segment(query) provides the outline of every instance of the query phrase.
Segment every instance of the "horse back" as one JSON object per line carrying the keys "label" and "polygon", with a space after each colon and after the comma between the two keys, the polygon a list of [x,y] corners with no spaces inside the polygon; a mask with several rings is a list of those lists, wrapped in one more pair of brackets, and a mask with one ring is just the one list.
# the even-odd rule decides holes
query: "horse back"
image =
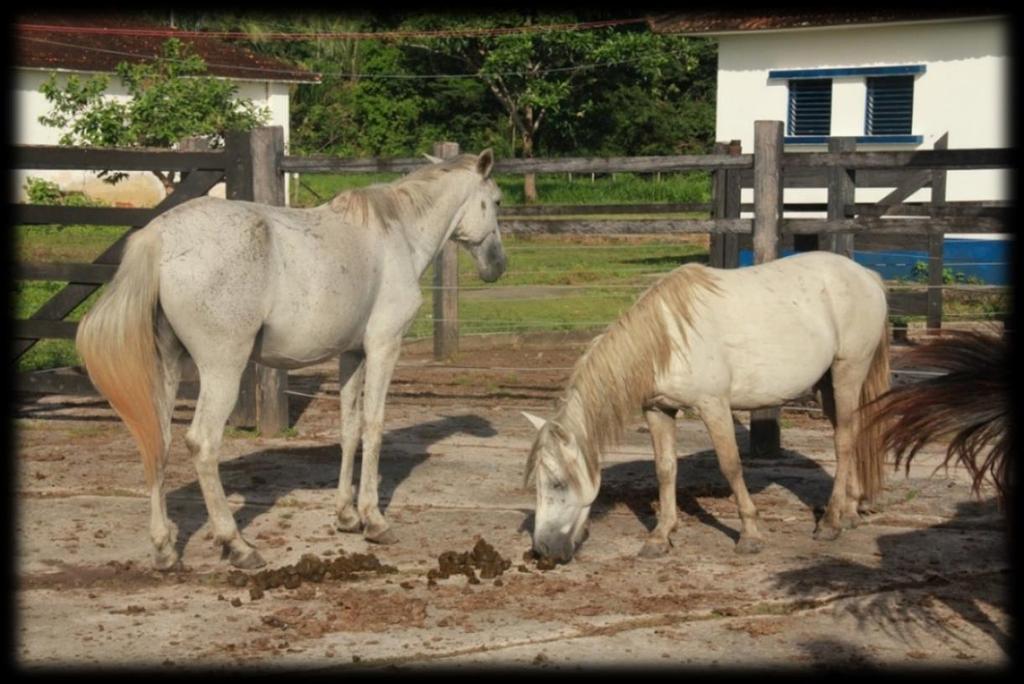
{"label": "horse back", "polygon": [[250,338],[261,332],[262,349],[272,358],[286,359],[299,366],[335,352],[360,332],[374,293],[372,254],[362,249],[358,227],[334,226],[325,213],[211,198],[198,198],[165,213],[150,225],[162,233],[161,305],[175,330],[189,348],[219,336]]}
{"label": "horse back", "polygon": [[664,381],[675,386],[677,394],[685,389],[691,400],[703,395],[728,396],[735,408],[773,406],[800,394],[820,379],[837,358],[873,353],[885,320],[885,295],[878,278],[848,258],[822,252],[797,255],[749,268],[714,270],[714,289],[700,294],[692,321],[692,332],[675,344],[680,351]]}

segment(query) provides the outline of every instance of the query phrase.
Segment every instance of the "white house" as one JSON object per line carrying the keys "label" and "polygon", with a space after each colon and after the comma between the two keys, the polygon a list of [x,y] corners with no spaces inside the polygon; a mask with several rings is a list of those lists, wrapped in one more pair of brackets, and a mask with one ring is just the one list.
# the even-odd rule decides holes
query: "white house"
{"label": "white house", "polygon": [[[54,73],[62,84],[73,74],[83,79],[99,74],[110,74],[109,97],[125,99],[129,97],[114,72],[117,63],[150,60],[159,55],[169,27],[141,21],[136,17],[117,15],[94,16],[73,13],[63,14],[19,14],[14,27],[15,44],[13,64],[14,112],[13,144],[57,145],[62,131],[42,125],[38,118],[49,111],[49,105],[39,87]],[[238,88],[238,95],[270,110],[269,125],[283,126],[286,150],[289,138],[289,100],[291,88],[300,83],[317,83],[318,75],[297,67],[247,51],[216,39],[180,37],[206,62],[210,75],[231,80]],[[136,173],[114,186],[101,181],[90,171],[15,171],[15,197],[24,198],[23,186],[27,175],[46,177],[59,183],[66,190],[79,190],[107,201],[138,206],[153,206],[165,196],[164,187],[151,173]]]}
{"label": "white house", "polygon": [[[923,6],[917,9],[880,12],[805,11],[767,15],[733,12],[681,13],[651,18],[650,24],[653,31],[715,38],[718,44],[716,140],[741,140],[744,150],[752,150],[754,120],[784,120],[786,151],[824,150],[824,136],[856,136],[859,150],[909,150],[932,149],[936,140],[948,132],[950,148],[1005,148],[1011,146],[1009,113],[1011,60],[1011,17],[975,9],[931,10]],[[996,170],[950,171],[947,182],[947,200],[1004,200],[1012,196],[1008,172]],[[824,202],[824,191],[787,189],[786,202]],[[887,191],[858,189],[857,201],[874,201]],[[927,189],[910,200],[927,200]]]}

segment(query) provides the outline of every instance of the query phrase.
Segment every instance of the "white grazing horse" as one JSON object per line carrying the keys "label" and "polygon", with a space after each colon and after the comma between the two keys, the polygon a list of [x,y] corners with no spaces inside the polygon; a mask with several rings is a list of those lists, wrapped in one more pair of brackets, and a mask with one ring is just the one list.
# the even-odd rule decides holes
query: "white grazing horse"
{"label": "white grazing horse", "polygon": [[[503,274],[506,263],[496,219],[501,194],[492,178],[493,153],[489,150],[433,163],[393,182],[344,192],[325,205],[305,210],[204,197],[191,200],[161,215],[131,237],[112,284],[79,325],[76,344],[91,379],[123,419],[139,444],[151,499],[150,531],[158,569],[177,563],[176,527],[168,520],[162,474],[169,451],[171,418],[184,353],[197,365],[201,389],[187,439],[215,536],[238,568],[254,568],[265,564],[257,551],[240,534],[226,500],[218,473],[218,451],[226,422],[237,400],[241,375],[250,358],[273,368],[298,369],[341,354],[342,460],[337,500],[337,526],[344,531],[361,531],[368,540],[387,544],[397,540],[378,506],[378,465],[386,394],[404,335],[422,303],[419,280],[449,237],[466,246],[474,256],[481,279],[491,282]],[[364,447],[357,507],[352,490],[353,463],[360,438]]]}
{"label": "white grazing horse", "polygon": [[757,552],[764,542],[756,524],[757,512],[743,480],[731,410],[779,406],[813,387],[821,391],[823,405],[834,426],[837,466],[831,499],[815,533],[816,538],[835,539],[843,525],[856,525],[860,500],[873,498],[881,487],[884,451],[879,446],[879,429],[860,429],[864,422],[858,409],[889,388],[889,375],[886,295],[879,276],[845,257],[814,251],[748,268],[721,270],[695,264],[683,265],[660,280],[594,342],[576,364],[557,414],[549,421],[526,414],[538,431],[527,464],[527,482],[535,477],[537,498],[532,546],[537,555],[568,562],[583,539],[589,511],[600,486],[600,450],[619,437],[626,421],[642,407],[653,443],[659,487],[658,523],[640,551],[643,556],[659,556],[670,549],[669,535],[677,525],[676,488],[675,415],[683,406],[695,408],[710,434],[720,466],[736,499],[742,523],[738,552]]}

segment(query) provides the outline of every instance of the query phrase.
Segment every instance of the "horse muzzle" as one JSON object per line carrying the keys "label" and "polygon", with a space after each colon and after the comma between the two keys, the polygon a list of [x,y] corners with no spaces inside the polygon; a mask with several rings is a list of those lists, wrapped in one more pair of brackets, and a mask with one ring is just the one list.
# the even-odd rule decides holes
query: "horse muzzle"
{"label": "horse muzzle", "polygon": [[543,538],[536,535],[533,542],[533,550],[536,555],[541,558],[547,558],[559,563],[566,563],[572,560],[576,546],[569,537],[551,538]]}
{"label": "horse muzzle", "polygon": [[589,526],[585,525],[579,534],[564,534],[557,532],[547,532],[543,531],[535,532],[533,539],[533,551],[537,556],[551,559],[559,563],[566,563],[572,560],[576,552],[582,544],[589,536]]}
{"label": "horse muzzle", "polygon": [[485,282],[495,282],[505,272],[507,265],[507,259],[500,241],[492,236],[477,245],[470,245],[469,250],[475,260],[479,277]]}
{"label": "horse muzzle", "polygon": [[506,270],[507,263],[503,253],[498,261],[489,262],[487,266],[478,270],[479,277],[485,282],[491,283],[497,281]]}

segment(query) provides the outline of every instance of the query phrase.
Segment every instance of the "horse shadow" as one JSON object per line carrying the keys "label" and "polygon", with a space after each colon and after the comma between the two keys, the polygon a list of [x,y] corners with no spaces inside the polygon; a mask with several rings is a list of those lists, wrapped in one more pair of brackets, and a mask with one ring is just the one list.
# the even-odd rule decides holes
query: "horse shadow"
{"label": "horse shadow", "polygon": [[[819,463],[796,451],[781,449],[779,459],[758,459],[749,457],[749,429],[738,421],[735,426],[745,483],[752,496],[774,484],[783,486],[798,498],[811,512],[815,525],[823,514],[833,483],[832,474],[824,470]],[[652,505],[658,501],[659,492],[652,449],[648,458],[613,465],[602,469],[602,484],[590,514],[590,520],[601,520],[620,504],[626,506],[650,532],[657,524],[656,511]],[[740,532],[720,522],[719,518],[703,508],[698,501],[698,495],[726,499],[732,497],[732,492],[718,465],[717,456],[713,448],[677,457],[676,497],[678,509],[738,543]],[[520,525],[519,532],[533,533],[536,512],[528,511]],[[797,475],[782,475],[775,472],[777,466],[804,471]]]}
{"label": "horse shadow", "polygon": [[[777,459],[754,458],[749,456],[749,429],[737,422],[735,426],[745,484],[752,497],[774,484],[782,486],[799,499],[812,512],[814,524],[820,519],[832,488],[833,476],[817,462],[795,450],[781,449]],[[593,505],[591,518],[597,520],[607,516],[617,505],[625,505],[650,532],[658,524],[654,505],[658,500],[658,486],[652,450],[650,458],[610,466],[602,470],[602,487]],[[719,467],[716,453],[712,448],[677,457],[676,497],[679,510],[737,542],[740,536],[739,531],[722,523],[716,516],[702,507],[697,497],[732,498],[732,491]],[[778,473],[780,467],[790,470],[800,469],[799,475]]]}
{"label": "horse shadow", "polygon": [[[943,632],[953,648],[958,641],[967,652],[972,646],[959,631],[949,625],[936,604],[941,604],[980,630],[1009,655],[1011,651],[1011,637],[979,604],[1009,606],[1010,577],[998,578],[1010,571],[997,567],[1010,558],[1004,534],[987,535],[969,547],[962,542],[973,530],[1002,531],[1002,523],[992,521],[998,509],[994,499],[959,502],[952,518],[936,525],[877,537],[877,564],[863,564],[851,559],[825,556],[810,566],[782,572],[776,577],[775,586],[794,596],[806,596],[810,590],[824,590],[846,595],[872,595],[870,599],[847,607],[863,629],[870,625],[878,626],[894,638],[909,642],[913,640],[912,624]],[[984,569],[974,573],[947,571],[960,560]],[[907,596],[903,590],[920,590],[920,596]]]}
{"label": "horse shadow", "polygon": [[[220,465],[220,477],[226,495],[241,494],[246,502],[233,514],[239,530],[244,531],[251,522],[293,491],[301,489],[317,489],[332,493],[337,490],[341,459],[340,445],[336,442],[320,446],[276,447],[246,454]],[[429,458],[428,450],[431,445],[456,434],[465,434],[477,437],[493,437],[497,433],[490,421],[473,413],[445,417],[385,432],[382,440],[378,492],[382,513],[386,511],[396,489],[418,466]],[[167,504],[178,525],[177,552],[182,555],[188,542],[208,519],[198,479],[167,493]],[[353,484],[357,488],[362,458],[361,448],[356,454]]]}

